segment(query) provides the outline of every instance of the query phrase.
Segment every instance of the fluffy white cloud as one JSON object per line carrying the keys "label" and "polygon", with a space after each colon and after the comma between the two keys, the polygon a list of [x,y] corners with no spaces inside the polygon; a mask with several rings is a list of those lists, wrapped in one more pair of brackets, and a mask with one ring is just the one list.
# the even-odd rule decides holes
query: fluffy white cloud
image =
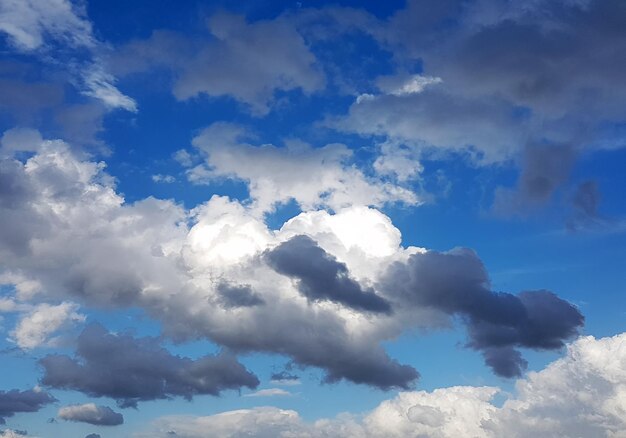
{"label": "fluffy white cloud", "polygon": [[77,322],[83,322],[86,317],[78,312],[78,305],[69,302],[65,302],[58,305],[42,304],[38,305],[22,317],[15,328],[11,333],[14,342],[21,348],[26,349],[31,349],[45,345],[54,345],[56,339],[49,337],[62,328]]}
{"label": "fluffy white cloud", "polygon": [[369,177],[351,163],[352,151],[343,144],[330,144],[318,149],[299,142],[290,142],[284,147],[269,145],[254,146],[242,140],[248,135],[242,127],[225,123],[214,123],[193,140],[193,145],[206,156],[206,163],[191,170],[189,176],[192,181],[200,182],[210,178],[229,177],[245,181],[248,185],[254,208],[262,212],[269,211],[278,203],[283,203],[293,199],[305,210],[326,206],[336,210],[353,205],[370,205],[379,206],[388,202],[401,202],[414,205],[420,202],[419,197],[409,189]]}
{"label": "fluffy white cloud", "polygon": [[301,419],[297,412],[270,407],[234,411],[203,417],[165,417],[156,421],[149,433],[136,436],[166,437],[171,432],[190,438],[202,437],[207,429],[220,431],[219,436],[232,437],[291,437],[382,438],[403,437],[456,438],[460,436],[478,438],[514,437],[521,438],[565,436],[570,437],[625,437],[626,427],[626,333],[609,338],[582,337],[568,346],[567,355],[537,372],[531,372],[527,378],[518,380],[515,394],[510,395],[501,407],[494,405],[492,399],[500,389],[491,387],[453,387],[437,389],[433,391],[402,392],[392,399],[385,401],[363,417],[345,414],[333,419],[322,419],[310,424]]}
{"label": "fluffy white cloud", "polygon": [[115,412],[111,408],[104,406],[100,406],[93,403],[86,403],[88,404],[65,406],[60,408],[58,412],[58,417],[68,421],[89,423],[94,425],[113,426],[123,424],[124,420],[122,414]]}

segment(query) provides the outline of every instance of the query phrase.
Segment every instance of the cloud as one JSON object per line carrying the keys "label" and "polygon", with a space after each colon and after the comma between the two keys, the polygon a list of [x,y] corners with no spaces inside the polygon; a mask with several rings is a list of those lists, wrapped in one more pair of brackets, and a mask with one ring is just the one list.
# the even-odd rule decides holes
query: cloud
{"label": "cloud", "polygon": [[349,205],[381,205],[394,202],[416,205],[420,202],[419,197],[410,190],[397,185],[367,177],[351,163],[353,152],[343,144],[330,144],[320,148],[314,148],[306,144],[295,142],[288,143],[284,148],[271,145],[254,146],[243,141],[250,136],[243,127],[218,121],[205,129],[193,141],[193,145],[206,157],[206,165],[197,166],[188,173],[190,180],[198,182],[220,178],[233,178],[246,182],[255,207],[262,212],[270,211],[278,204],[294,200],[305,210],[326,206],[336,210]]}
{"label": "cloud", "polygon": [[135,72],[161,65],[173,70],[177,77],[173,85],[173,95],[180,100],[186,100],[203,94],[213,97],[228,96],[245,105],[246,109],[256,116],[266,115],[275,103],[275,92],[280,91],[300,90],[307,95],[320,90],[326,85],[324,76],[316,64],[316,59],[291,21],[285,17],[249,22],[242,16],[221,12],[210,17],[206,23],[212,38],[191,41],[173,32],[157,31],[148,39],[131,42],[113,57],[111,62],[118,71]]}
{"label": "cloud", "polygon": [[272,373],[270,382],[274,384],[280,385],[291,386],[299,385],[301,383],[299,377],[286,371],[282,371],[277,373]]}
{"label": "cloud", "polygon": [[248,307],[256,306],[266,304],[262,297],[255,293],[249,285],[237,286],[221,282],[217,287],[217,292],[219,293],[223,306],[227,308]]}
{"label": "cloud", "polygon": [[216,356],[207,356],[194,360],[171,355],[168,351],[161,347],[155,338],[145,338],[135,339],[128,335],[113,335],[97,324],[91,324],[79,335],[75,359],[62,355],[47,355],[39,361],[44,370],[42,383],[47,386],[60,389],[74,389],[96,397],[106,396],[115,399],[121,407],[134,406],[140,401],[170,398],[180,396],[190,400],[194,395],[204,394],[217,395],[222,391],[229,389],[238,389],[243,386],[254,388],[259,384],[258,379],[236,360],[232,354],[222,353]]}
{"label": "cloud", "polygon": [[7,438],[28,438],[29,435],[28,435],[27,431],[22,430],[6,429],[1,431],[0,432],[0,437]]}
{"label": "cloud", "polygon": [[[6,281],[18,285],[26,279],[42,286],[36,299],[57,302],[70,299],[92,308],[141,308],[163,324],[164,335],[177,341],[206,338],[236,353],[261,352],[285,355],[297,366],[321,368],[326,382],[344,380],[385,389],[410,389],[420,374],[413,367],[398,362],[385,351],[384,342],[419,328],[440,329],[452,327],[452,318],[459,317],[468,328],[468,346],[485,354],[488,363],[502,374],[514,374],[523,368],[523,361],[513,349],[520,347],[540,349],[561,347],[563,340],[575,334],[583,319],[579,311],[547,291],[518,294],[492,293],[481,260],[468,249],[439,254],[422,248],[401,246],[402,235],[385,214],[356,201],[333,212],[307,210],[286,221],[278,230],[269,229],[255,205],[217,196],[189,211],[171,201],[150,198],[127,204],[100,163],[87,160],[60,141],[43,141],[35,153],[23,162],[6,156],[1,162],[0,212],[6,220],[0,231],[0,262],[7,271],[22,275]],[[64,385],[99,395],[110,395],[119,400],[194,394],[195,389],[160,392],[148,387],[131,395],[116,387],[99,387],[92,374],[101,369],[81,353],[76,359],[61,356],[48,360],[54,365],[61,362],[66,365],[50,368],[49,373],[72,369],[85,374],[85,381],[77,382],[65,377]],[[102,334],[98,339],[132,343],[128,338]],[[146,375],[152,383],[163,377]],[[294,175],[305,173],[293,167]]]}
{"label": "cloud", "polygon": [[626,348],[626,333],[610,338],[581,337],[568,347],[567,355],[537,372],[530,373],[527,378],[517,380],[515,394],[507,394],[503,404],[493,404],[492,399],[499,392],[499,388],[462,386],[437,389],[433,391],[402,392],[392,399],[384,401],[366,415],[343,414],[331,419],[320,419],[312,423],[305,422],[295,411],[266,407],[226,412],[206,417],[176,416],[164,417],[155,421],[149,431],[137,437],[165,437],[169,431],[190,438],[203,437],[207,429],[217,431],[223,437],[278,437],[299,436],[315,438],[329,437],[346,438],[399,438],[408,436],[438,438],[451,438],[460,436],[529,438],[539,436],[622,436],[626,427],[624,399]]}
{"label": "cloud", "polygon": [[[328,116],[326,125],[398,146],[400,150],[407,145],[419,151],[418,157],[444,158],[449,152],[462,153],[475,165],[521,162],[520,180],[516,188],[497,191],[496,206],[507,211],[527,212],[550,201],[552,192],[568,183],[571,168],[580,152],[624,147],[619,130],[610,128],[624,123],[623,101],[626,96],[626,87],[621,79],[626,73],[626,42],[623,23],[626,17],[622,3],[618,0],[599,0],[560,2],[540,0],[521,7],[509,1],[477,1],[466,4],[458,1],[426,2],[414,0],[387,19],[361,25],[359,29],[371,36],[394,55],[394,73],[373,80],[380,93],[366,88],[344,116]],[[386,172],[393,172],[394,160],[386,164]],[[405,162],[398,161],[398,174],[402,174]],[[413,63],[420,63],[418,71],[406,68]]]}
{"label": "cloud", "polygon": [[17,413],[23,413],[36,412],[48,404],[58,401],[53,396],[48,393],[37,388],[31,390],[21,391],[15,389],[7,391],[0,391],[0,419],[2,420],[7,417],[11,417]]}
{"label": "cloud", "polygon": [[77,312],[79,306],[73,303],[64,302],[58,305],[40,304],[36,306],[22,317],[15,328],[11,333],[12,339],[21,349],[31,349],[43,346],[54,346],[58,338],[49,338],[52,334],[60,329],[85,320],[85,316]]}
{"label": "cloud", "polygon": [[504,214],[524,214],[533,208],[543,204],[548,201],[556,189],[566,182],[573,167],[577,152],[572,145],[565,145],[553,144],[551,145],[528,145],[524,150],[521,166],[521,172],[516,189],[499,188],[496,192],[493,209],[497,212]]}
{"label": "cloud", "polygon": [[372,290],[365,290],[355,281],[349,277],[346,265],[337,261],[334,257],[321,248],[309,236],[302,235],[293,237],[265,254],[266,259],[271,267],[281,274],[291,277],[298,281],[298,290],[310,300],[329,300],[361,311],[391,313],[391,307],[387,301],[379,296]]}
{"label": "cloud", "polygon": [[96,405],[93,403],[86,403],[88,404],[64,406],[59,409],[58,414],[59,417],[67,421],[78,422],[82,422],[94,425],[107,426],[113,426],[120,425],[124,423],[123,415],[114,411],[109,407]]}
{"label": "cloud", "polygon": [[246,397],[265,397],[286,396],[291,396],[292,394],[285,390],[278,388],[269,388],[265,389],[259,390],[255,392],[243,395]]}
{"label": "cloud", "polygon": [[172,183],[176,181],[176,179],[174,176],[170,175],[159,174],[155,174],[151,176],[151,179],[156,183]]}
{"label": "cloud", "polygon": [[101,438],[101,435],[94,433],[93,433],[86,435],[85,438]]}
{"label": "cloud", "polygon": [[571,204],[573,212],[566,225],[569,230],[574,231],[601,225],[606,225],[610,222],[599,213],[599,207],[601,199],[601,195],[598,183],[592,180],[588,180],[579,184],[571,197]]}
{"label": "cloud", "polygon": [[[46,62],[56,67],[64,65],[69,74],[78,78],[79,87],[84,94],[100,100],[109,108],[122,108],[133,112],[137,110],[136,102],[123,94],[114,86],[115,78],[105,70],[99,57],[105,46],[95,38],[91,24],[86,16],[85,8],[72,3],[68,0],[53,0],[48,2],[7,0],[0,5],[0,32],[5,33],[15,49],[20,52],[38,55]],[[55,57],[47,57],[46,53],[56,49]],[[88,61],[78,60],[86,53]],[[61,61],[61,55],[68,58]]]}
{"label": "cloud", "polygon": [[460,316],[463,323],[467,325],[469,338],[468,346],[483,352],[486,363],[498,374],[505,377],[520,376],[527,365],[525,361],[512,347],[521,347],[541,349],[558,349],[564,346],[564,341],[575,336],[585,319],[577,308],[548,291],[524,291],[517,295],[490,291],[488,276],[482,263],[473,251],[465,249],[456,249],[445,253],[430,251],[411,255],[406,262],[395,262],[383,277],[379,286],[388,296],[393,297],[403,306],[424,306],[439,310],[447,314]]}

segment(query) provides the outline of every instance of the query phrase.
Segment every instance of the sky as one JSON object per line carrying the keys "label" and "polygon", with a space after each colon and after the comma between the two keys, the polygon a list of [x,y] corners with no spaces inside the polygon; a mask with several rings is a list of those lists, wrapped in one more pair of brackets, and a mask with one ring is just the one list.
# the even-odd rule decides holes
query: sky
{"label": "sky", "polygon": [[621,0],[442,0],[344,1],[0,0],[0,437],[152,437],[414,438],[489,437],[626,437],[626,3]]}

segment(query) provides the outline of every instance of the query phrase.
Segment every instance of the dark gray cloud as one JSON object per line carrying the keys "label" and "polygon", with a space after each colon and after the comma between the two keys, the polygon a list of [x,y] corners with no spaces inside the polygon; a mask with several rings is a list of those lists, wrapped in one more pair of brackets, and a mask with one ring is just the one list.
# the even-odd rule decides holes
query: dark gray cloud
{"label": "dark gray cloud", "polygon": [[271,380],[282,381],[295,381],[300,380],[298,376],[289,372],[285,370],[282,371],[277,373],[272,373],[271,378]]}
{"label": "dark gray cloud", "polygon": [[266,253],[265,257],[271,267],[281,274],[297,279],[298,283],[298,290],[311,301],[329,300],[354,309],[377,313],[392,313],[391,305],[371,289],[365,289],[356,281],[350,278],[346,265],[338,261],[331,255],[318,246],[316,242],[306,235],[300,235],[292,238]]}
{"label": "dark gray cloud", "polygon": [[460,318],[468,328],[468,346],[482,352],[488,365],[498,374],[506,377],[519,376],[527,364],[514,347],[538,349],[557,349],[564,346],[564,341],[575,336],[584,322],[584,318],[577,308],[548,291],[526,291],[517,295],[491,291],[487,274],[481,261],[471,250],[458,249],[445,253],[432,251],[412,255],[406,263],[396,263],[391,266],[380,285],[389,297],[394,295],[399,305],[426,306]]}
{"label": "dark gray cloud", "polygon": [[0,421],[3,425],[5,417],[10,417],[17,413],[33,412],[37,412],[46,405],[57,401],[54,397],[45,391],[37,390],[31,390],[21,391],[14,389],[15,390],[4,391],[0,391]]}
{"label": "dark gray cloud", "polygon": [[66,406],[59,410],[58,416],[67,421],[88,423],[88,424],[104,426],[113,426],[120,425],[124,423],[123,415],[114,411],[109,407],[96,405],[92,403],[87,404]]}
{"label": "dark gray cloud", "polygon": [[217,290],[220,296],[220,300],[222,305],[227,308],[248,307],[256,306],[265,304],[264,300],[259,295],[255,293],[249,285],[230,285],[232,284],[222,282],[218,285]]}
{"label": "dark gray cloud", "polygon": [[86,435],[85,438],[101,438],[101,435],[94,433],[93,433]]}
{"label": "dark gray cloud", "polygon": [[39,360],[45,372],[41,383],[47,386],[62,389],[72,389],[97,397],[107,396],[116,400],[121,407],[134,406],[140,401],[169,398],[178,395],[190,400],[194,395],[204,394],[217,395],[222,391],[229,389],[238,389],[242,387],[256,388],[259,382],[257,378],[240,364],[232,354],[222,353],[216,356],[206,356],[196,360],[172,355],[158,344],[158,340],[154,338],[142,338],[136,339],[128,335],[113,335],[97,324],[91,324],[79,335],[75,359],[64,355],[49,355]]}

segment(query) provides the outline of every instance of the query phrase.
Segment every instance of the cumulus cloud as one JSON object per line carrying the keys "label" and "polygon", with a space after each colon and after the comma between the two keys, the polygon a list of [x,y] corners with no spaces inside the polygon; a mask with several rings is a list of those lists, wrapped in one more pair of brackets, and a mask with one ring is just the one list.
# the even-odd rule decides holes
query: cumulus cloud
{"label": "cumulus cloud", "polygon": [[549,364],[546,368],[517,381],[515,393],[509,394],[501,407],[493,403],[494,396],[499,392],[499,388],[462,386],[437,389],[433,391],[402,392],[392,399],[385,401],[364,416],[342,414],[335,418],[318,420],[312,423],[305,422],[295,411],[266,407],[226,412],[206,417],[164,417],[155,422],[149,432],[137,436],[166,437],[172,432],[189,438],[202,437],[207,429],[219,431],[221,437],[283,437],[298,436],[316,438],[329,437],[352,438],[391,438],[416,437],[451,438],[460,436],[529,438],[540,436],[602,436],[621,437],[626,427],[624,399],[626,352],[626,333],[610,338],[583,337],[568,346],[567,356]]}
{"label": "cumulus cloud", "polygon": [[16,389],[7,391],[0,391],[0,423],[4,424],[4,418],[11,417],[17,413],[23,413],[36,412],[48,404],[58,401],[52,395],[38,388],[30,390],[20,391]]}
{"label": "cumulus cloud", "polygon": [[[21,52],[41,54],[44,61],[49,62],[49,58],[44,55],[57,46],[61,49],[53,59],[58,59],[61,53],[69,53],[69,73],[78,76],[83,93],[100,100],[108,107],[137,111],[136,102],[119,91],[114,85],[115,79],[111,74],[106,72],[99,58],[99,54],[105,46],[94,37],[92,26],[86,15],[85,8],[66,0],[53,0],[48,2],[11,0],[4,0],[0,5],[0,31],[8,36],[15,49]],[[77,61],[81,58],[73,52],[86,51],[90,54],[88,61]]]}
{"label": "cumulus cloud", "polygon": [[250,134],[242,127],[228,123],[218,122],[205,129],[193,140],[193,144],[206,158],[206,164],[195,167],[188,174],[191,180],[198,182],[218,178],[232,178],[245,181],[248,185],[251,198],[256,208],[263,212],[271,210],[276,204],[294,200],[305,210],[326,206],[335,209],[351,205],[371,205],[380,206],[394,201],[416,206],[421,201],[416,194],[406,188],[368,177],[351,163],[353,152],[343,144],[330,144],[320,148],[315,148],[299,142],[292,142],[283,147],[268,145],[255,146],[244,141]]}
{"label": "cumulus cloud", "polygon": [[45,345],[52,346],[56,344],[57,338],[50,338],[51,335],[60,329],[85,320],[85,316],[77,312],[79,306],[73,303],[65,302],[58,305],[40,304],[36,306],[21,318],[11,335],[15,343],[22,349],[31,349]]}
{"label": "cumulus cloud", "polygon": [[[216,196],[189,211],[174,203],[150,198],[129,204],[116,191],[114,181],[104,170],[104,164],[83,159],[62,142],[44,141],[35,154],[23,162],[7,157],[1,162],[0,175],[7,183],[0,192],[0,208],[6,223],[0,231],[0,261],[6,270],[45,286],[37,299],[71,299],[88,306],[139,307],[163,324],[165,335],[180,341],[205,337],[235,352],[266,352],[286,355],[295,365],[320,367],[327,382],[345,380],[386,389],[411,387],[420,374],[411,366],[399,363],[384,350],[383,342],[415,329],[451,327],[453,317],[461,317],[468,329],[468,346],[484,353],[488,364],[505,376],[519,373],[524,362],[514,348],[557,348],[580,327],[583,318],[575,308],[547,291],[515,295],[493,292],[488,285],[488,276],[479,258],[467,249],[444,254],[401,245],[402,235],[387,216],[357,199],[334,212],[307,210],[291,218],[278,230],[269,229],[255,205]],[[122,401],[179,395],[188,396],[210,390],[196,386],[184,391],[178,380],[171,392],[155,391],[149,386],[139,391],[131,385],[102,387],[95,378],[101,370],[91,353],[106,355],[102,352],[118,343],[151,344],[90,329],[81,338],[92,337],[102,350],[78,349],[78,357],[50,356],[45,359],[51,385],[79,389],[94,395],[109,395]],[[76,381],[62,371],[69,369],[86,380]],[[157,376],[146,373],[151,382],[160,382],[167,369]],[[549,321],[553,314],[564,315]]]}
{"label": "cumulus cloud", "polygon": [[[40,363],[44,369],[42,384],[53,388],[77,390],[96,397],[108,396],[116,400],[121,407],[136,406],[138,401],[161,399],[180,396],[190,399],[195,395],[203,394],[218,395],[221,391],[229,389],[238,389],[243,386],[254,388],[259,384],[258,379],[236,360],[232,354],[222,353],[216,356],[207,356],[194,360],[172,355],[158,344],[158,340],[153,338],[144,338],[136,339],[128,335],[115,335],[108,332],[100,325],[92,324],[85,329],[78,339],[75,359],[62,355],[48,355],[41,359]],[[86,418],[91,415],[88,411],[94,406],[87,405],[67,411],[67,416],[73,415]],[[97,409],[96,415],[103,413],[103,409]]]}
{"label": "cumulus cloud", "polygon": [[124,423],[123,415],[114,411],[110,408],[105,406],[100,406],[93,403],[86,403],[88,404],[64,406],[58,410],[58,417],[67,421],[78,422],[82,422],[94,425],[111,426],[120,425]]}

